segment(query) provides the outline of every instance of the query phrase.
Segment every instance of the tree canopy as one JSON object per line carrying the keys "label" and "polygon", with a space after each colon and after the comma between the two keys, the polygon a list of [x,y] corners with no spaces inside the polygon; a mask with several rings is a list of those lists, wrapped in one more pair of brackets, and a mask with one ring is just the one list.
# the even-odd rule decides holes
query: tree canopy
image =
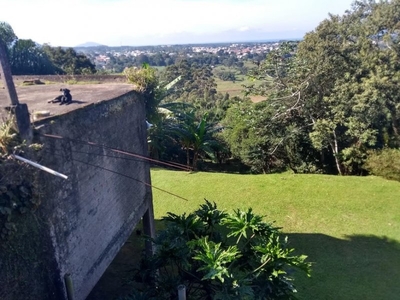
{"label": "tree canopy", "polygon": [[96,72],[95,65],[83,54],[78,53],[72,48],[52,47],[45,44],[42,48],[57,69],[59,73],[64,74],[92,74]]}
{"label": "tree canopy", "polygon": [[10,54],[10,63],[13,76],[14,75],[36,75],[55,74],[57,70],[47,55],[42,49],[41,47],[31,40],[18,39],[14,44],[9,50]]}
{"label": "tree canopy", "polygon": [[92,74],[96,72],[95,66],[84,54],[78,53],[72,48],[52,47],[48,45],[41,46],[30,39],[18,39],[13,30],[10,24],[4,22],[0,22],[0,40],[6,48],[8,54],[13,75],[34,75],[57,74]]}
{"label": "tree canopy", "polygon": [[[400,105],[399,90],[400,62],[399,29],[400,1],[379,1],[364,0],[354,2],[351,8],[343,16],[333,15],[321,22],[315,30],[305,35],[304,40],[299,43],[285,43],[278,49],[269,53],[266,58],[250,75],[254,79],[263,81],[260,86],[247,86],[247,93],[267,96],[268,100],[260,108],[265,112],[255,116],[248,125],[237,119],[227,124],[233,129],[226,133],[229,141],[241,126],[249,132],[255,131],[256,136],[263,136],[262,143],[265,149],[264,164],[272,166],[278,161],[294,167],[299,171],[297,162],[309,162],[306,170],[317,168],[323,172],[335,172],[339,174],[361,174],[368,150],[399,146],[399,113]],[[255,145],[248,146],[244,154],[237,154],[243,158],[248,157]],[[301,151],[307,145],[307,151]]]}
{"label": "tree canopy", "polygon": [[12,28],[8,23],[0,21],[0,42],[4,43],[4,45],[8,47],[11,46],[14,41],[17,40],[17,37],[14,32]]}

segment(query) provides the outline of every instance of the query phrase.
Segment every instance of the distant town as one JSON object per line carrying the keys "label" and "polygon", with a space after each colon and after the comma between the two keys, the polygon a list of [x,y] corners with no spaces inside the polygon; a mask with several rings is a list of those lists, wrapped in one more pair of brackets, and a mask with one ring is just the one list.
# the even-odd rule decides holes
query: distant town
{"label": "distant town", "polygon": [[187,58],[198,59],[197,63],[202,64],[202,61],[206,60],[205,64],[219,64],[223,59],[244,60],[250,59],[259,61],[265,58],[265,54],[272,50],[277,49],[283,41],[273,41],[269,42],[256,42],[234,43],[199,44],[177,45],[143,46],[125,46],[115,47],[103,46],[75,47],[76,51],[84,53],[96,66],[97,70],[107,70],[115,72],[121,72],[125,66],[138,66],[147,63],[153,66],[166,66],[174,64],[177,59]]}

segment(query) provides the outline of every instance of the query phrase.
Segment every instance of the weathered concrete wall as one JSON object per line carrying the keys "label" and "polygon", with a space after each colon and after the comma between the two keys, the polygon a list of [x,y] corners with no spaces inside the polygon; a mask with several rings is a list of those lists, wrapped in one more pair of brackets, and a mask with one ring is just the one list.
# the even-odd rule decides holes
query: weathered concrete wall
{"label": "weathered concrete wall", "polygon": [[[35,158],[42,164],[68,176],[68,181],[43,172],[39,173],[36,184],[40,186],[42,202],[37,212],[40,219],[44,221],[42,228],[50,245],[46,254],[47,258],[54,257],[56,268],[52,275],[57,286],[52,291],[52,295],[43,296],[42,299],[52,299],[57,293],[57,300],[62,294],[65,299],[67,295],[63,282],[65,275],[69,274],[73,283],[75,299],[84,299],[89,293],[142,217],[148,210],[152,215],[151,190],[145,183],[150,183],[149,164],[144,160],[113,152],[106,147],[100,147],[83,142],[89,141],[143,155],[147,155],[146,129],[144,104],[139,95],[134,92],[130,92],[112,100],[99,102],[54,118],[36,122],[36,126],[45,125],[38,130],[36,137],[44,147]],[[63,136],[58,139],[45,137],[44,134]]]}
{"label": "weathered concrete wall", "polygon": [[45,187],[44,193],[52,200],[46,207],[50,230],[61,277],[70,273],[74,287],[76,299],[84,299],[101,276],[130,234],[132,230],[149,207],[151,200],[151,190],[143,182],[150,183],[149,165],[146,161],[113,152],[106,148],[94,146],[80,141],[89,141],[143,155],[147,155],[146,128],[144,106],[137,93],[131,92],[116,99],[99,103],[56,118],[42,129],[40,133],[64,136],[64,140],[41,137],[44,148],[41,163],[69,176],[68,180],[59,179],[49,174],[42,174],[42,182]]}
{"label": "weathered concrete wall", "polygon": [[[47,218],[42,218],[40,213],[41,201],[46,202],[41,196],[40,187],[36,185],[37,169],[2,158],[0,162],[0,231],[1,235],[0,240],[0,300],[29,299],[64,299],[64,284],[60,279],[56,261],[51,240],[48,233]],[[3,235],[8,223],[14,224],[14,229],[5,240]],[[10,209],[9,214],[4,215],[4,207]],[[25,209],[25,213],[20,212]]]}
{"label": "weathered concrete wall", "polygon": [[99,75],[94,75],[16,75],[12,76],[15,84],[18,85],[23,83],[23,81],[26,81],[38,79],[44,82],[50,81],[51,82],[66,82],[70,81],[101,82],[116,82],[114,83],[126,82],[126,77],[123,75]]}

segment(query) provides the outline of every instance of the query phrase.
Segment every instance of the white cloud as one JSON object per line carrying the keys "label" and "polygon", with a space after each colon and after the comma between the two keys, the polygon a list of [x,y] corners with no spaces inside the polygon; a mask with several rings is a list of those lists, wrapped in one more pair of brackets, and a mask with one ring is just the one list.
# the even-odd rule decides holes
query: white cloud
{"label": "white cloud", "polygon": [[246,26],[242,26],[244,27],[241,27],[237,30],[241,32],[248,31],[250,28]]}

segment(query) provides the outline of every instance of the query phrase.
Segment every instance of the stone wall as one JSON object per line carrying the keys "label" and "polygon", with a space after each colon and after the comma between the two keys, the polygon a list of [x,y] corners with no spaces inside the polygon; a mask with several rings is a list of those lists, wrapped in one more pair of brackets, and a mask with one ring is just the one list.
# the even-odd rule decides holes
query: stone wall
{"label": "stone wall", "polygon": [[[129,92],[115,99],[101,102],[49,119],[38,122],[34,125],[39,128],[35,134],[35,140],[43,144],[43,148],[34,158],[43,165],[68,176],[66,180],[44,172],[38,172],[36,184],[40,189],[41,204],[36,213],[41,225],[41,233],[40,240],[49,247],[39,260],[44,259],[50,263],[45,268],[50,271],[53,281],[41,282],[34,282],[34,284],[53,284],[52,295],[43,295],[40,299],[60,299],[60,295],[66,299],[67,295],[64,280],[67,273],[73,284],[74,299],[80,300],[86,297],[120,249],[144,214],[152,216],[152,204],[151,189],[145,184],[150,182],[149,164],[144,160],[111,151],[108,147],[124,150],[142,155],[147,155],[146,129],[144,104],[137,93]],[[44,135],[54,135],[63,138],[51,138]],[[87,143],[88,141],[97,143],[98,145]],[[32,299],[38,299],[36,294]]]}
{"label": "stone wall", "polygon": [[43,83],[48,82],[59,82],[63,83],[68,82],[89,82],[106,83],[104,82],[111,83],[122,83],[126,82],[126,77],[123,75],[101,75],[96,74],[92,75],[16,75],[12,76],[15,84],[18,85],[23,84],[24,81],[36,80],[37,79],[43,82]]}

